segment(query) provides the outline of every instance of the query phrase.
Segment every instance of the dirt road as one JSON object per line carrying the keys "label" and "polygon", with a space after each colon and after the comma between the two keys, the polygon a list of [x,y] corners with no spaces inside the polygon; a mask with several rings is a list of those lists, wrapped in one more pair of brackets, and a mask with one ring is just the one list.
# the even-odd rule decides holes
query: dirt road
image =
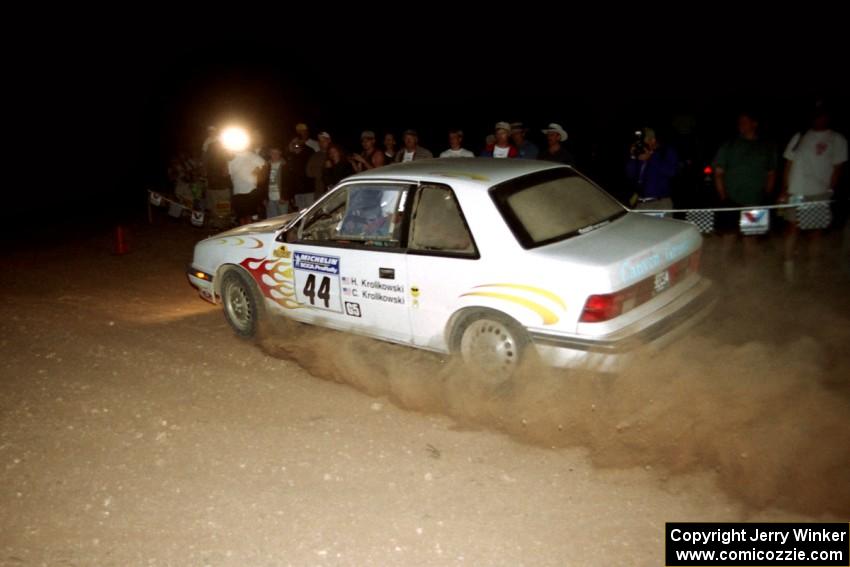
{"label": "dirt road", "polygon": [[[564,375],[551,375],[502,399],[473,404],[471,394],[423,380],[417,367],[387,363],[415,355],[382,345],[317,340],[309,333],[280,352],[235,339],[218,309],[199,300],[182,275],[194,244],[203,234],[187,226],[136,227],[129,256],[110,256],[108,236],[20,248],[4,257],[0,310],[0,565],[497,565],[662,565],[664,521],[785,520],[838,518],[847,505],[848,423],[847,355],[841,351],[850,332],[845,313],[830,305],[829,333],[790,314],[781,315],[803,330],[775,341],[763,311],[733,308],[742,320],[715,319],[723,337],[695,336],[676,357],[654,361],[652,369],[612,383],[579,377],[569,389]],[[350,360],[328,374],[326,361],[342,343]],[[728,361],[755,366],[749,370],[718,366],[718,352]],[[786,302],[806,306],[806,295]],[[651,374],[657,388],[639,382]],[[757,330],[740,330],[756,320]]]}

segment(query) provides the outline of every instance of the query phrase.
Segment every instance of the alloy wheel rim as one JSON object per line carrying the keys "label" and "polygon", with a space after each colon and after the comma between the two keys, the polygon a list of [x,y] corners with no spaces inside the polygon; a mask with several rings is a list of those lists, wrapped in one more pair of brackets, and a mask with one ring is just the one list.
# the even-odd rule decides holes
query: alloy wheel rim
{"label": "alloy wheel rim", "polygon": [[231,283],[228,288],[227,299],[227,309],[232,321],[242,330],[245,331],[249,329],[252,321],[252,314],[247,290],[242,285]]}
{"label": "alloy wheel rim", "polygon": [[518,363],[517,341],[509,329],[502,323],[487,319],[480,319],[469,325],[464,332],[461,341],[461,353],[464,359],[475,364],[486,371],[495,373],[494,379],[514,369]]}

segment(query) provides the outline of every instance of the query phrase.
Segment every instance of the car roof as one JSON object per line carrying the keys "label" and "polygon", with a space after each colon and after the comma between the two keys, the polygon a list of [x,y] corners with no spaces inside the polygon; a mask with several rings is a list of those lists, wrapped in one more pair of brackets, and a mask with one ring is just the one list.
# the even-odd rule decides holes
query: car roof
{"label": "car roof", "polygon": [[438,158],[436,159],[426,159],[405,163],[400,163],[362,172],[346,178],[349,180],[400,180],[444,182],[448,179],[461,180],[470,185],[488,188],[508,180],[529,174],[552,169],[569,167],[559,163],[544,161],[516,159],[468,158]]}

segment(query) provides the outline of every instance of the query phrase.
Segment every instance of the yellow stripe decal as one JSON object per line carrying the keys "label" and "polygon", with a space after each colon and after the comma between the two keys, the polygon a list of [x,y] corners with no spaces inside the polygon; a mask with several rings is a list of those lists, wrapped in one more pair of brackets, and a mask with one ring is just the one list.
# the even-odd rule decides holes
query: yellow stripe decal
{"label": "yellow stripe decal", "polygon": [[565,312],[567,308],[563,300],[557,295],[550,291],[532,286],[519,284],[514,284],[499,283],[495,284],[487,284],[476,286],[472,289],[477,289],[487,287],[493,287],[510,288],[524,290],[532,292],[547,298],[560,306]]}
{"label": "yellow stripe decal", "polygon": [[461,295],[461,297],[468,296],[479,296],[505,300],[519,305],[531,310],[540,315],[546,325],[557,323],[559,319],[557,315],[550,310],[540,305],[525,298],[496,292],[476,291],[478,292],[469,292]]}

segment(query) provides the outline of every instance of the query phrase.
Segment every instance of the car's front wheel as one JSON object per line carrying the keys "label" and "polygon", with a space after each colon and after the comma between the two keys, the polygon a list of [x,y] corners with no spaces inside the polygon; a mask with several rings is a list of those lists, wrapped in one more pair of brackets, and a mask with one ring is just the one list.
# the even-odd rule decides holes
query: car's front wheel
{"label": "car's front wheel", "polygon": [[503,382],[513,376],[523,359],[529,344],[527,334],[521,326],[510,318],[494,311],[488,311],[469,317],[466,321],[460,336],[458,349],[465,363],[481,369],[491,382]]}
{"label": "car's front wheel", "polygon": [[242,337],[254,337],[257,333],[262,312],[262,299],[258,296],[255,285],[248,275],[237,269],[231,269],[224,274],[221,286],[221,295],[226,319],[235,332]]}

